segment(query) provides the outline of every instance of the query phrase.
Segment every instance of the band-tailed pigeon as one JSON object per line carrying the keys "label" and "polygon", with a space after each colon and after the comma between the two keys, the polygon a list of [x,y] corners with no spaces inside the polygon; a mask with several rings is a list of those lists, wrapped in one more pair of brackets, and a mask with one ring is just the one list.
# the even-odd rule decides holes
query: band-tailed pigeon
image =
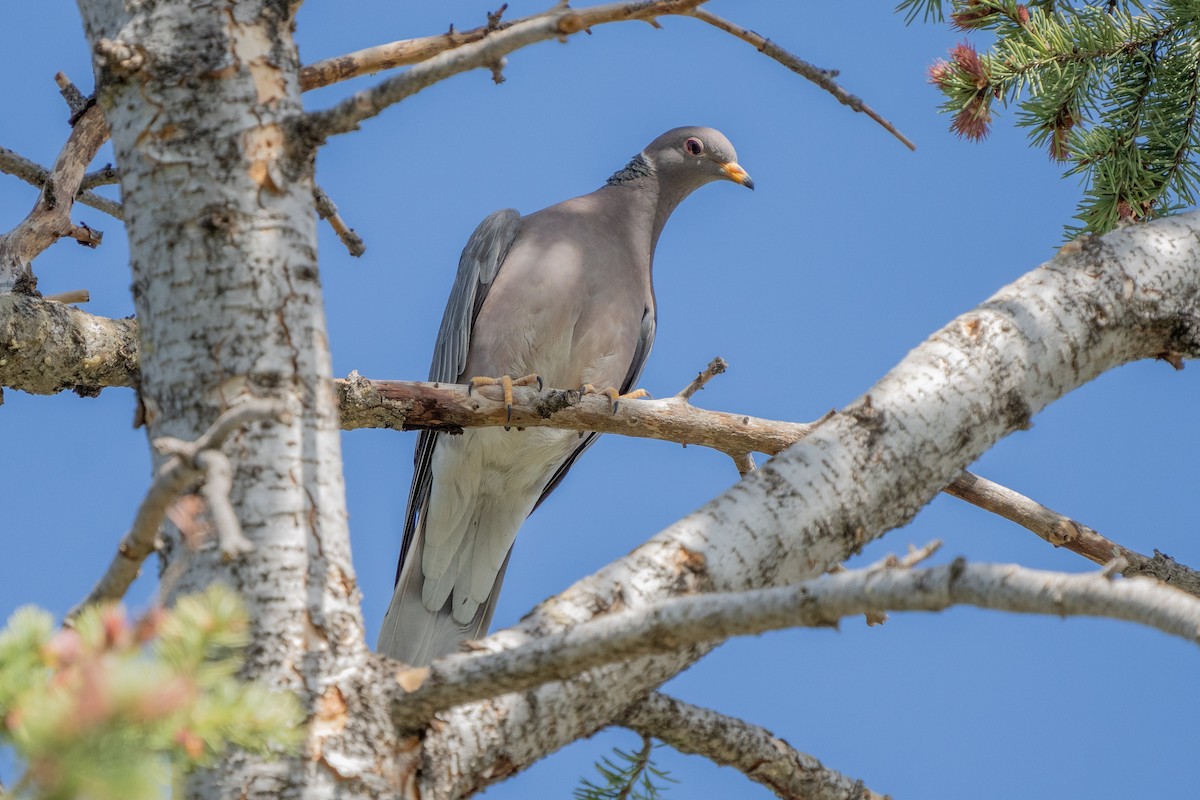
{"label": "band-tailed pigeon", "polygon": [[[524,217],[511,209],[496,211],[479,225],[464,248],[436,342],[429,381],[480,384],[523,382],[570,388],[591,385],[615,398],[633,390],[654,340],[656,311],[651,272],[656,243],[669,215],[686,196],[704,184],[723,178],[754,188],[725,135],[711,128],[682,126],[660,136],[597,190]],[[510,432],[497,427],[470,429],[457,437],[422,431],[418,440],[395,590],[379,639],[379,651],[415,665],[424,664],[487,632],[519,525],[556,486],[596,436],[542,427]]]}

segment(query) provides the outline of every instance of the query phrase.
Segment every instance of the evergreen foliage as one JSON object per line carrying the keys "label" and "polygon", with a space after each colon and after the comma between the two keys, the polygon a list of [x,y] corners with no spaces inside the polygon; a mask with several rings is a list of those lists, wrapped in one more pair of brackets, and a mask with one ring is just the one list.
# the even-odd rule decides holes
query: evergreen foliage
{"label": "evergreen foliage", "polygon": [[161,797],[177,772],[208,763],[229,745],[260,753],[288,751],[298,745],[303,717],[295,696],[236,679],[249,638],[246,615],[239,599],[231,590],[215,585],[202,594],[181,599],[171,611],[155,610],[132,623],[118,605],[88,607],[69,628],[56,631],[50,614],[28,606],[15,612],[0,635],[0,744],[13,748],[27,770],[10,792],[15,796],[55,800],[85,796],[96,800],[135,800]]}
{"label": "evergreen foliage", "polygon": [[655,779],[672,783],[677,782],[669,773],[654,766],[652,752],[655,746],[650,737],[643,737],[643,745],[635,754],[614,747],[614,757],[605,756],[595,767],[603,779],[602,785],[583,779],[574,793],[575,800],[658,800],[666,788],[655,783]]}
{"label": "evergreen foliage", "polygon": [[[1034,145],[1046,147],[1052,159],[1071,163],[1065,174],[1084,176],[1085,188],[1072,233],[1104,233],[1123,221],[1141,221],[1194,205],[1199,172],[1195,159],[1200,140],[1196,119],[1200,96],[1200,0],[1108,0],[1090,3],[1056,0],[952,0],[950,22],[957,30],[990,32],[994,38],[989,49],[982,53],[969,43],[959,44],[930,68],[930,78],[946,97],[943,110],[953,114],[952,129],[966,139],[981,140],[988,132],[995,103],[1018,105],[1017,124],[1028,128]],[[927,20],[942,20],[945,0],[902,0],[898,8],[910,22],[920,16]]]}

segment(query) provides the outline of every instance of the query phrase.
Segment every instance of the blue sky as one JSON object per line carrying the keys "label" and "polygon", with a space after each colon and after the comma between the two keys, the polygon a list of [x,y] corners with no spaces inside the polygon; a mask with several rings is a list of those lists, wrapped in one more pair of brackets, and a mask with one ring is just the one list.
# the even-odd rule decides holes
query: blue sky
{"label": "blue sky", "polygon": [[[335,374],[422,379],[459,252],[478,220],[501,206],[528,212],[591,190],[660,132],[685,123],[718,126],[733,142],[758,191],[721,183],[691,196],[669,222],[657,252],[658,336],[642,384],[656,396],[676,392],[716,354],[732,366],[694,399],[698,405],[770,418],[808,420],[856,398],[926,335],[1054,254],[1080,190],[1002,114],[989,141],[970,145],[950,135],[924,71],[962,36],[935,25],[906,27],[889,5],[714,0],[708,8],[753,28],[819,66],[841,69],[840,81],[917,141],[911,154],[880,128],[741,42],[688,18],[604,26],[564,44],[549,42],[512,55],[500,87],[479,71],[428,89],[322,149],[317,176],[369,249],[355,261],[322,226],[320,247]],[[1196,648],[1126,623],[1023,617],[960,608],[939,615],[898,614],[878,629],[851,620],[839,631],[790,631],[731,642],[665,687],[677,696],[766,726],[826,764],[900,798],[1125,797],[1193,794],[1200,773],[1194,743]],[[1200,386],[1194,366],[1178,374],[1161,362],[1122,367],[1063,399],[985,456],[975,469],[1146,553],[1159,548],[1185,563],[1200,565],[1194,478],[1200,433],[1190,413]],[[8,390],[0,414],[6,557],[0,559],[0,616],[33,602],[61,615],[84,594],[105,566],[149,479],[144,432],[132,429],[133,393],[108,389],[97,399],[32,397]],[[610,436],[602,439],[521,531],[496,616],[496,627],[514,622],[532,605],[615,558],[737,480],[731,461],[707,450]],[[10,35],[0,53],[0,144],[48,165],[66,136],[66,110],[52,80],[58,69],[90,88],[90,64],[74,3],[14,3],[4,13]],[[416,434],[356,430],[343,436],[355,561],[372,641],[390,595]],[[411,3],[346,0],[304,6],[297,30],[305,63],[395,39],[481,24],[489,2]],[[956,556],[1074,572],[1092,565],[984,512],[943,496],[908,525],[869,547],[857,564],[937,538],[946,541],[938,562]],[[132,314],[125,242],[118,223],[83,207],[74,217],[109,234],[97,252],[61,241],[34,265],[44,293],[88,288],[93,314]],[[635,747],[636,736],[618,729],[578,743],[485,795],[490,798],[565,797],[610,746]],[[668,798],[770,798],[738,773],[663,749],[660,763],[682,780]],[[0,227],[8,229],[26,213],[36,193],[14,178],[0,175]],[[308,94],[308,107],[320,108],[375,78]],[[154,581],[142,578],[129,600],[147,604]],[[543,3],[511,2],[511,17],[542,10]]]}

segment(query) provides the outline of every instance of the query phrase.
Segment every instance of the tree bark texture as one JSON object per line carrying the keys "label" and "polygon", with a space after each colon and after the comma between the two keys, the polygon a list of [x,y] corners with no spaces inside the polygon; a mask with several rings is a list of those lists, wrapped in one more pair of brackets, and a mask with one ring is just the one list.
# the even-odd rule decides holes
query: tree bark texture
{"label": "tree bark texture", "polygon": [[[1189,214],[1070,244],[1057,258],[1021,278],[927,339],[863,396],[784,453],[688,517],[662,531],[637,550],[539,606],[519,624],[488,639],[486,646],[498,649],[567,628],[615,609],[645,607],[664,597],[700,591],[736,591],[786,584],[820,574],[890,529],[905,524],[962,470],[1006,434],[1028,427],[1034,414],[1061,396],[1107,370],[1139,358],[1200,356],[1200,276],[1196,237],[1200,214]],[[590,671],[579,678],[453,710],[425,738],[425,762],[418,778],[425,797],[463,797],[495,779],[526,767],[544,755],[605,725],[656,686],[694,661],[704,649],[691,646],[676,654],[641,658],[629,664]]]}
{"label": "tree bark texture", "polygon": [[291,34],[297,4],[263,0],[198,4],[182,0],[129,3],[79,1],[94,53],[101,103],[111,126],[126,213],[141,361],[140,388],[148,436],[195,439],[221,411],[250,396],[280,399],[290,411],[291,423],[252,423],[223,448],[236,467],[231,495],[233,506],[255,551],[224,565],[213,547],[187,547],[173,528],[165,533],[163,592],[168,599],[221,579],[237,587],[248,604],[253,631],[246,674],[298,692],[310,715],[309,739],[301,756],[272,763],[238,754],[188,779],[188,797],[274,796],[373,797],[393,792],[383,754],[395,740],[385,719],[363,700],[367,661],[358,590],[350,559],[336,407],[317,265],[311,153],[291,147],[287,125],[301,113],[297,52]]}

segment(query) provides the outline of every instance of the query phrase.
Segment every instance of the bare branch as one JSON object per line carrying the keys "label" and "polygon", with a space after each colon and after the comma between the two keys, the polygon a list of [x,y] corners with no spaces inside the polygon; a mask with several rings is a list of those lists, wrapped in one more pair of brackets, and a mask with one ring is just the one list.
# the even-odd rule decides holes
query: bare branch
{"label": "bare branch", "polygon": [[1032,570],[1015,565],[970,565],[958,558],[952,564],[916,570],[901,566],[845,571],[787,586],[738,592],[701,594],[666,599],[637,610],[605,614],[557,634],[526,640],[506,650],[443,657],[427,668],[401,671],[391,715],[400,730],[416,729],[437,712],[453,706],[568,679],[595,668],[746,635],[793,627],[830,627],[846,616],[887,611],[941,611],[960,604],[1013,612],[1068,616],[1104,617],[1136,622],[1200,644],[1200,600],[1154,581],[1137,578],[1115,581],[1102,574],[1075,575]]}
{"label": "bare branch", "polygon": [[171,504],[190,486],[202,480],[207,473],[226,494],[214,504],[213,499],[220,492],[206,491],[210,511],[221,538],[220,546],[230,554],[243,553],[248,542],[242,536],[235,517],[232,523],[222,515],[233,513],[228,504],[229,475],[225,471],[229,466],[227,460],[211,458],[230,436],[251,422],[270,419],[287,420],[286,407],[278,400],[250,399],[236,405],[221,414],[203,434],[192,443],[164,436],[153,443],[160,452],[173,454],[159,468],[129,530],[119,544],[117,552],[105,573],[86,598],[67,614],[70,620],[90,603],[121,598],[140,571],[141,564],[154,549],[158,531]]}
{"label": "bare branch", "polygon": [[753,31],[735,24],[701,8],[697,8],[689,14],[750,44],[761,52],[830,93],[840,102],[855,111],[866,114],[911,150],[915,151],[916,146],[889,122],[877,113],[858,97],[849,93],[834,81],[837,72],[816,67],[783,49],[770,40]]}
{"label": "bare branch", "polygon": [[0,294],[0,385],[36,394],[53,394],[67,389],[92,394],[107,386],[132,387],[137,383],[138,355],[136,324],[132,319],[118,320],[96,316],[64,304],[20,295]]}
{"label": "bare branch", "polygon": [[[82,190],[76,196],[77,202],[99,210],[117,219],[123,219],[123,210],[121,204],[86,190],[94,186],[117,182],[115,169],[109,168],[88,174],[81,183]],[[33,162],[6,148],[0,147],[0,171],[15,176],[36,187],[42,188],[49,174],[49,170]],[[90,175],[94,182],[89,182]]]}
{"label": "bare branch", "polygon": [[352,256],[359,257],[365,253],[365,246],[361,237],[346,225],[336,206],[326,192],[314,183],[313,190],[316,212],[320,218],[329,221],[330,225]]}
{"label": "bare branch", "polygon": [[62,236],[72,235],[76,228],[69,219],[74,197],[78,192],[84,171],[108,136],[108,126],[98,107],[92,106],[78,119],[45,182],[38,200],[30,214],[11,231],[0,238],[0,292],[7,291],[29,294],[36,292],[36,281],[31,268],[32,260]]}
{"label": "bare branch", "polygon": [[[119,182],[119,172],[110,163],[104,167],[85,174],[81,183],[82,189],[89,189],[98,186],[115,184]],[[77,199],[84,196],[82,193]]]}
{"label": "bare branch", "polygon": [[1013,490],[965,471],[946,488],[945,492],[1021,525],[1056,547],[1063,547],[1103,566],[1119,557],[1126,561],[1120,572],[1127,577],[1138,575],[1155,578],[1200,598],[1200,573],[1157,551],[1152,558],[1113,542],[1089,527],[1056,512]]}
{"label": "bare branch", "polygon": [[[360,76],[373,74],[383,70],[425,62],[445,52],[480,42],[490,36],[528,23],[551,18],[571,18],[562,30],[553,30],[548,34],[503,51],[506,53],[537,41],[569,35],[599,24],[627,20],[650,19],[654,16],[681,14],[707,0],[642,0],[642,2],[616,3],[585,9],[567,9],[565,2],[550,10],[506,23],[489,15],[487,24],[465,31],[450,30],[443,34],[396,41],[317,62],[300,70],[301,89],[306,91]],[[494,55],[450,74],[477,68],[489,68],[497,61]]]}
{"label": "bare branch", "polygon": [[60,91],[70,110],[71,116],[70,121],[72,125],[86,110],[89,105],[95,102],[93,98],[87,98],[63,72],[57,72],[54,77]]}
{"label": "bare branch", "polygon": [[681,752],[703,756],[722,766],[733,767],[750,779],[767,787],[783,800],[886,800],[886,796],[870,790],[861,782],[829,769],[813,756],[795,750],[789,743],[762,727],[659,693],[653,693],[627,713],[619,723],[644,736],[657,738]]}
{"label": "bare branch", "polygon": [[[542,427],[605,433],[620,433],[681,443],[704,445],[738,457],[752,451],[775,454],[809,433],[816,424],[768,421],[746,415],[703,410],[677,397],[621,403],[615,413],[607,396],[568,390],[548,389],[539,393],[536,388],[515,387],[510,426],[517,428]],[[416,428],[450,431],[483,425],[506,425],[507,409],[497,390],[485,386],[468,395],[466,386],[398,381],[369,381],[354,373],[338,385],[343,430],[365,427]]]}
{"label": "bare branch", "polygon": [[485,31],[484,35],[450,50],[439,52],[398,75],[346,99],[329,109],[310,113],[306,118],[305,130],[314,141],[355,130],[361,122],[427,87],[456,74],[479,68],[492,68],[511,52],[541,41],[564,38],[600,24],[632,20],[650,20],[658,16],[687,14],[705,0],[644,0],[636,3],[625,2],[611,3],[583,9],[573,9],[562,3],[545,12]]}
{"label": "bare branch", "polygon": [[701,389],[714,377],[725,372],[729,366],[725,359],[718,356],[714,358],[702,372],[698,373],[697,377],[686,387],[675,396],[684,400],[689,400],[695,393]]}
{"label": "bare branch", "polygon": [[217,449],[207,449],[196,453],[195,462],[204,474],[200,490],[218,537],[218,545],[223,556],[228,559],[236,558],[253,550],[254,546],[243,534],[230,498],[233,484],[233,467],[228,457]]}

